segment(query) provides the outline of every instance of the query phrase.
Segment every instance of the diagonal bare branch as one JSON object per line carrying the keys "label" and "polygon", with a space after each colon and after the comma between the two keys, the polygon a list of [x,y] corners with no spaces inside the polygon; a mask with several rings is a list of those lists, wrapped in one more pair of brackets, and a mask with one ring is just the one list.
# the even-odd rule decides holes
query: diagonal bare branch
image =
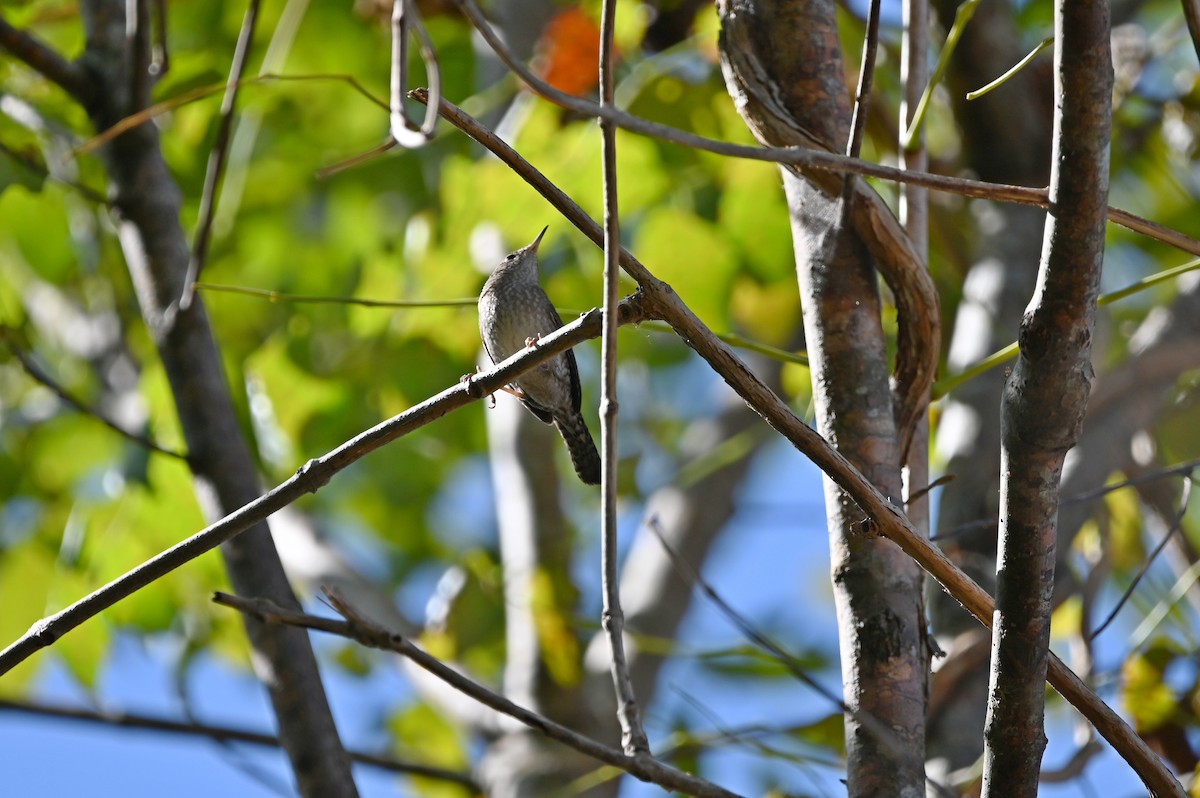
{"label": "diagonal bare branch", "polygon": [[735,793],[666,765],[645,754],[629,755],[599,743],[545,717],[527,709],[492,691],[438,660],[400,634],[392,633],[360,615],[334,591],[326,588],[325,593],[336,610],[345,617],[344,621],[284,609],[267,600],[244,599],[219,592],[213,597],[216,602],[268,622],[289,624],[339,635],[371,647],[396,652],[463,693],[496,711],[509,716],[552,739],[605,763],[621,769],[645,781],[698,798],[737,798]]}
{"label": "diagonal bare branch", "polygon": [[[336,474],[369,453],[455,410],[498,390],[542,361],[600,333],[600,312],[592,311],[499,365],[458,384],[363,433],[321,457],[309,461],[285,482],[197,533],[53,615],[39,620],[27,633],[0,652],[0,676],[89,619],[170,572],[224,543],[306,494],[318,491]],[[645,317],[640,298],[636,295],[622,303],[622,323],[634,323]]]}
{"label": "diagonal bare branch", "polygon": [[95,88],[84,69],[77,64],[66,59],[54,49],[29,32],[15,28],[0,16],[0,49],[5,50],[49,80],[61,87],[79,102],[85,106],[91,102]]}
{"label": "diagonal bare branch", "polygon": [[83,414],[93,418],[126,439],[149,450],[186,461],[186,454],[164,447],[145,436],[126,429],[98,411],[90,407],[72,394],[39,366],[29,354],[14,339],[13,330],[0,324],[0,338],[7,346],[27,374],[52,392],[61,400]]}

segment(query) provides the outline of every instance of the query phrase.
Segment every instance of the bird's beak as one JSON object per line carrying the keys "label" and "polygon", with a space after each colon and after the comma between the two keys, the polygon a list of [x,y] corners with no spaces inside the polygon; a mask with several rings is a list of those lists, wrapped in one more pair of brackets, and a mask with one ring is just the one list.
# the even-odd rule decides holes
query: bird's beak
{"label": "bird's beak", "polygon": [[537,252],[541,241],[548,229],[548,226],[543,228],[543,229],[531,244],[527,248],[531,250],[535,253]]}

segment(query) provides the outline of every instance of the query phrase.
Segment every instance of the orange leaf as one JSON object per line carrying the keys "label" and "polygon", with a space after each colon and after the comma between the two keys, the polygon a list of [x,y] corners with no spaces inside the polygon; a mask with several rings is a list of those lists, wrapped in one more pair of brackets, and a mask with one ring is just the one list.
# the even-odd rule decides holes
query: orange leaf
{"label": "orange leaf", "polygon": [[555,16],[547,26],[539,42],[541,57],[540,71],[543,79],[560,90],[579,96],[589,94],[598,84],[598,63],[600,43],[600,32],[596,22],[576,5],[564,10]]}

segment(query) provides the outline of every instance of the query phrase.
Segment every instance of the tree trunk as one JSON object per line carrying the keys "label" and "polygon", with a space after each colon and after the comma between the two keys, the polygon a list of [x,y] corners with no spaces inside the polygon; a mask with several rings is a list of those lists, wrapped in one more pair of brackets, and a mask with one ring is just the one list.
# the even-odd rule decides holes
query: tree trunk
{"label": "tree trunk", "polygon": [[[198,297],[186,312],[176,312],[189,260],[189,247],[179,219],[181,197],[162,157],[154,123],[144,123],[115,138],[103,151],[118,217],[119,236],[144,317],[162,359],[188,446],[188,460],[195,478],[197,493],[207,518],[218,519],[258,497],[259,485],[253,457],[240,430],[221,361],[202,302]],[[328,707],[312,649],[304,631],[276,624],[264,624],[244,616],[254,655],[253,662],[272,699],[282,742],[290,757],[300,793],[307,796],[355,796],[357,792]],[[82,5],[88,44],[82,60],[92,78],[93,88],[87,109],[97,130],[103,130],[146,106],[150,76],[137,73],[137,64],[148,64],[148,36],[132,44],[126,35],[125,0],[92,0]],[[231,581],[240,595],[268,598],[284,606],[299,608],[264,522],[222,546]]]}
{"label": "tree trunk", "polygon": [[1077,443],[1092,383],[1091,344],[1104,250],[1110,151],[1112,70],[1107,2],[1060,0],[1056,5],[1054,146],[1048,215],[1037,289],[1020,327],[1020,355],[1004,390],[1001,406],[1001,496],[996,606],[985,744],[984,795],[1037,795],[1044,739],[1043,726],[1046,664],[1050,634],[1061,467],[1068,451]]}
{"label": "tree trunk", "polygon": [[[824,174],[811,181],[785,169],[784,180],[790,208],[796,260],[820,431],[887,496],[901,497],[900,463],[920,407],[908,408],[903,388],[893,397],[889,389],[886,340],[882,328],[875,265],[905,258],[909,268],[894,289],[901,305],[904,290],[919,285],[924,294],[920,308],[902,307],[902,325],[926,323],[930,339],[937,339],[936,295],[908,240],[876,195],[852,177],[849,204],[842,197],[842,179]],[[921,570],[891,542],[864,534],[862,511],[827,478],[825,482],[833,577],[841,640],[844,693],[847,706],[847,780],[850,796],[924,796],[924,714],[927,662],[925,649]],[[833,2],[793,3],[746,0],[720,2],[722,63],[727,85],[745,119],[760,141],[773,146],[800,145],[838,151],[848,137],[849,117]],[[901,335],[898,373],[906,356],[928,357],[929,351],[907,351],[913,342]],[[882,229],[895,232],[885,245],[872,237]],[[874,212],[882,225],[862,223],[866,212]]]}

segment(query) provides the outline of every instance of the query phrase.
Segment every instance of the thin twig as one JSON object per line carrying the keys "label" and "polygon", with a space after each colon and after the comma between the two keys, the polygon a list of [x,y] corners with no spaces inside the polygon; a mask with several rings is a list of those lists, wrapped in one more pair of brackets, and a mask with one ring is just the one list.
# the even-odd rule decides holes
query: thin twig
{"label": "thin twig", "polygon": [[[638,757],[649,755],[649,746],[631,681],[624,643],[625,620],[621,606],[617,525],[618,404],[617,387],[617,321],[618,285],[620,277],[620,219],[617,188],[616,128],[612,121],[601,119],[604,225],[603,245],[604,261],[604,283],[600,422],[601,426],[602,466],[601,504],[602,548],[601,557],[603,601],[602,624],[608,639],[611,655],[611,671],[617,703],[617,714],[622,732],[622,746],[627,755]],[[615,81],[613,59],[616,0],[603,0],[601,10],[599,60],[600,107],[612,108]],[[429,108],[436,111],[431,95]]]}
{"label": "thin twig", "polygon": [[1058,768],[1041,771],[1039,779],[1041,784],[1062,784],[1076,779],[1082,775],[1091,761],[1105,750],[1104,745],[1097,740],[1092,738],[1074,752],[1064,765]]}
{"label": "thin twig", "polygon": [[[201,282],[196,284],[197,290],[230,293],[258,297],[273,303],[341,304],[368,307],[407,309],[457,307],[477,307],[477,298],[430,300],[376,300],[361,298],[294,294],[272,290]],[[808,357],[802,352],[792,352],[757,341],[735,333],[714,333],[722,341],[736,348],[747,350],[781,362],[808,366]],[[641,325],[642,329],[658,332],[675,333],[666,322],[646,321]],[[558,308],[561,315],[580,315],[580,311]]]}
{"label": "thin twig", "polygon": [[[0,676],[79,625],[165,575],[232,538],[304,495],[318,491],[337,473],[373,451],[457,409],[498,391],[538,364],[580,342],[600,335],[600,311],[589,312],[491,369],[474,375],[359,435],[318,458],[310,460],[289,479],[197,533],[148,560],[53,615],[37,621],[24,635],[0,652]],[[637,323],[645,314],[640,294],[623,301],[621,323]]]}
{"label": "thin twig", "polygon": [[645,781],[701,798],[735,798],[736,794],[662,763],[648,756],[631,756],[597,742],[517,704],[476,682],[432,656],[402,635],[391,632],[359,614],[334,590],[324,587],[324,593],[334,608],[345,620],[321,617],[286,609],[264,599],[248,599],[217,592],[213,600],[268,623],[281,623],[338,635],[373,648],[396,652],[457,690],[499,713],[506,715],[545,735],[603,763],[616,767]]}
{"label": "thin twig", "polygon": [[1200,469],[1200,458],[1198,458],[1159,469],[1151,470],[1112,484],[1070,496],[1063,501],[1063,506],[1067,506],[1081,503],[1105,496],[1115,491],[1129,487],[1136,487],[1160,480],[1177,476],[1190,476],[1195,469]]}
{"label": "thin twig", "polygon": [[[424,25],[418,8],[413,0],[408,0],[412,19],[412,27],[417,36],[420,54],[425,67],[431,97],[441,98],[441,75],[440,66],[434,42]],[[438,117],[435,109],[427,109],[426,115],[420,129],[428,141],[434,137]],[[407,96],[407,86],[403,86],[402,98]]]}
{"label": "thin twig", "polygon": [[184,282],[183,293],[179,301],[179,311],[186,311],[192,303],[195,291],[194,284],[199,278],[205,264],[217,203],[217,195],[224,173],[232,136],[238,92],[246,67],[259,12],[260,0],[250,0],[245,13],[233,57],[221,107],[217,137],[209,156],[200,204],[199,220]]}
{"label": "thin twig", "polygon": [[[764,758],[786,762],[807,773],[811,757],[770,744],[758,738],[764,734],[743,734],[737,729],[726,726],[716,711],[705,704],[697,697],[685,691],[677,685],[672,685],[673,691],[706,720],[716,733],[714,742],[744,747]],[[823,761],[818,763],[827,767],[836,767],[843,772],[846,768],[844,762]],[[707,748],[716,747],[712,743]]]}
{"label": "thin twig", "polygon": [[1011,79],[1043,51],[1053,45],[1055,37],[1051,36],[1044,39],[1012,67],[999,77],[979,89],[968,92],[965,96],[968,101],[978,99],[992,91]]}
{"label": "thin twig", "polygon": [[[237,728],[194,722],[182,722],[121,711],[101,711],[73,707],[26,703],[0,699],[0,711],[11,712],[131,729],[146,729],[175,734],[207,737],[219,742],[235,742],[277,748],[281,745],[278,737]],[[478,784],[467,774],[400,760],[393,757],[348,751],[349,756],[356,762],[391,772],[419,776],[462,785],[476,792],[480,791]]]}
{"label": "thin twig", "polygon": [[[867,121],[869,102],[875,67],[878,43],[880,0],[870,0],[858,80],[853,106],[850,129],[845,150],[847,157],[858,158],[860,154]],[[839,211],[841,227],[850,227],[855,194],[857,190],[856,183],[858,177],[845,172],[842,176],[841,199]],[[910,444],[906,441],[901,447],[907,454]]]}
{"label": "thin twig", "polygon": [[1144,560],[1135,576],[1106,618],[1088,636],[1088,640],[1094,640],[1109,626],[1130,598],[1157,557],[1176,533],[1182,531],[1182,523],[1187,511],[1192,487],[1192,473],[1190,469],[1184,476],[1179,506],[1170,526],[1155,547]]}
{"label": "thin twig", "polygon": [[[870,0],[858,81],[852,115],[851,128],[846,147],[846,155],[852,159],[860,156],[866,125],[870,95],[873,82],[878,45],[880,9],[881,0]],[[841,212],[846,219],[854,194],[853,175],[846,175],[842,195],[843,208]]]}
{"label": "thin twig", "polygon": [[342,304],[364,307],[393,308],[433,308],[456,307],[476,307],[478,303],[477,298],[430,300],[377,300],[362,298],[294,294],[265,289],[209,283],[196,283],[197,290],[238,294],[265,299],[272,303]]}
{"label": "thin twig", "polygon": [[[76,157],[94,151],[123,133],[161,115],[196,101],[222,93],[227,89],[227,83],[219,83],[193,89],[125,117],[74,149],[72,154]],[[387,102],[375,96],[354,76],[340,73],[311,73],[295,75],[285,75],[274,73],[264,73],[238,81],[238,86],[244,86],[280,82],[304,82],[326,80],[345,83],[370,102],[387,111]]]}
{"label": "thin twig", "polygon": [[19,346],[15,340],[14,331],[6,326],[0,326],[0,338],[7,346],[27,374],[48,389],[64,402],[83,414],[94,419],[131,442],[155,452],[186,461],[187,455],[165,447],[144,436],[126,429],[74,396],[37,365],[33,358]]}
{"label": "thin twig", "polygon": [[[940,398],[956,389],[966,382],[997,366],[1014,359],[1019,352],[1018,343],[1014,341],[974,364],[966,368],[961,372],[934,383],[932,393],[934,399]],[[1105,306],[1200,268],[1200,259],[1193,259],[1181,265],[1169,268],[1148,276],[1125,287],[1100,296],[1097,301],[1098,306]]]}
{"label": "thin twig", "polygon": [[370,161],[398,146],[398,142],[389,134],[385,141],[372,147],[365,151],[337,162],[331,165],[317,170],[315,176],[319,179],[325,179],[342,172]]}
{"label": "thin twig", "polygon": [[90,103],[94,87],[85,70],[78,64],[67,60],[56,51],[29,32],[15,28],[0,15],[0,50],[5,50],[50,81],[61,87],[80,103],[86,106]]}
{"label": "thin twig", "polygon": [[810,675],[799,661],[737,611],[702,577],[697,569],[679,554],[669,542],[657,518],[651,517],[647,523],[648,528],[653,532],[676,569],[685,581],[697,587],[704,595],[738,630],[749,641],[772,657],[797,679],[848,716],[860,722],[895,752],[900,750],[900,742],[891,731],[872,715],[854,709]]}
{"label": "thin twig", "polygon": [[[1119,490],[1177,476],[1189,474],[1200,466],[1200,459],[1194,459],[1160,469],[1152,470],[1134,477],[1064,498],[1059,506],[1064,507],[1084,503],[1102,497]],[[938,534],[934,539],[939,540],[955,537],[974,530],[997,526],[996,518],[984,518],[963,523]]]}

